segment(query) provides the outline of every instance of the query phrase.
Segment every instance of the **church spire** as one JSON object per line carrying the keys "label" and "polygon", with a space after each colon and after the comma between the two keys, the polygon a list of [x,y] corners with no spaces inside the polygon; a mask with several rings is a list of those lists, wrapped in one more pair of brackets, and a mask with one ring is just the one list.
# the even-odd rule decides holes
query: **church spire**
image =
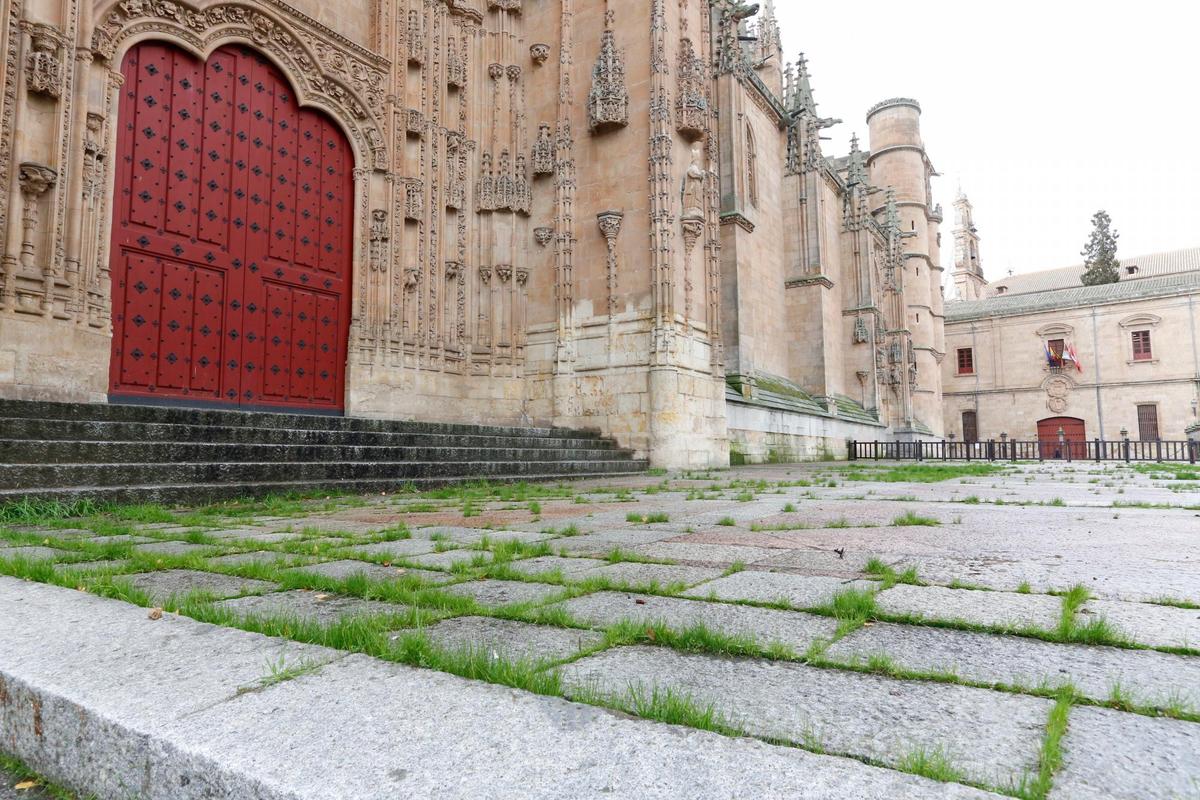
{"label": "church spire", "polygon": [[859,141],[856,133],[852,133],[849,153],[847,173],[847,184],[851,186],[860,185],[865,186],[868,182],[865,159],[859,145]]}
{"label": "church spire", "polygon": [[791,94],[790,101],[786,105],[789,112],[794,116],[807,116],[813,119],[818,129],[823,129],[841,123],[842,119],[818,117],[817,106],[811,84],[807,61],[804,53],[800,53],[795,68],[794,76],[791,80]]}

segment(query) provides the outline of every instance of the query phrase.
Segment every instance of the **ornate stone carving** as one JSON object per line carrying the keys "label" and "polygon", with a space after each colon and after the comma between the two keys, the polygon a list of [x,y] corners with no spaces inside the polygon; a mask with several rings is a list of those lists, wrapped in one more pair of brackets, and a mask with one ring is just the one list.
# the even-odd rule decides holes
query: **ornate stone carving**
{"label": "ornate stone carving", "polygon": [[494,210],[496,206],[495,187],[495,180],[491,153],[484,152],[481,157],[481,164],[477,186],[477,212],[489,212]]}
{"label": "ornate stone carving", "polygon": [[515,82],[519,80],[522,72],[520,65],[508,65],[506,68],[506,74],[510,81]]}
{"label": "ornate stone carving", "polygon": [[496,274],[501,281],[501,282],[506,283],[511,279],[512,273],[512,265],[497,265],[495,268]]}
{"label": "ornate stone carving", "polygon": [[149,32],[178,37],[196,50],[208,50],[214,42],[248,40],[277,58],[300,88],[346,122],[350,133],[371,156],[374,169],[387,169],[387,153],[377,124],[383,113],[383,68],[387,62],[296,11],[288,12],[295,25],[289,25],[264,10],[270,6],[275,13],[283,13],[268,4],[247,5],[242,2],[217,3],[202,10],[171,0],[121,0],[99,19],[91,37],[92,51],[111,62],[121,39]]}
{"label": "ornate stone carving", "polygon": [[1047,394],[1046,407],[1053,413],[1059,414],[1067,410],[1069,394],[1073,386],[1072,382],[1064,376],[1056,375],[1047,379],[1044,383],[1044,388]]}
{"label": "ornate stone carving", "polygon": [[678,56],[677,77],[676,130],[687,139],[694,139],[701,137],[706,129],[708,111],[706,71],[704,61],[696,53],[690,38],[684,38],[681,43]]}
{"label": "ornate stone carving", "polygon": [[37,255],[36,239],[39,225],[39,206],[41,196],[57,182],[58,175],[56,171],[46,166],[32,163],[22,163],[19,168],[18,177],[23,203],[23,234],[20,259],[22,267],[31,272],[35,270]]}
{"label": "ornate stone carving", "polygon": [[600,52],[592,69],[592,84],[588,97],[587,108],[590,130],[596,132],[613,127],[623,127],[629,124],[628,114],[629,96],[625,86],[624,54],[616,45],[613,31],[610,26],[603,33]]}
{"label": "ornate stone carving", "polygon": [[488,69],[489,77],[493,80],[499,80],[504,74],[504,66],[498,63],[490,63]]}
{"label": "ornate stone carving", "polygon": [[550,45],[542,43],[536,43],[530,46],[530,52],[531,60],[537,65],[542,65],[548,58],[550,54]]}
{"label": "ornate stone carving", "polygon": [[463,266],[462,262],[455,260],[447,260],[445,263],[445,275],[448,280],[455,280],[463,273]]}
{"label": "ornate stone carving", "polygon": [[446,72],[448,85],[460,89],[465,88],[467,77],[467,71],[465,54],[466,46],[464,42],[462,49],[464,54],[460,56],[459,45],[453,36],[448,39]]}
{"label": "ornate stone carving", "polygon": [[424,204],[422,180],[418,178],[408,178],[405,185],[405,217],[410,220],[421,221],[423,217]]}
{"label": "ornate stone carving", "polygon": [[406,131],[417,136],[422,135],[424,127],[424,120],[422,112],[418,109],[409,108],[406,111],[405,121]]}
{"label": "ornate stone carving", "polygon": [[489,10],[494,9],[502,10],[516,13],[520,13],[522,9],[522,0],[488,0],[488,6]]}
{"label": "ornate stone carving", "polygon": [[389,246],[390,233],[389,232],[387,211],[382,209],[376,209],[371,212],[371,220],[369,236],[369,267],[372,272],[386,272],[388,268]]}
{"label": "ornate stone carving", "polygon": [[853,338],[855,343],[867,343],[869,340],[869,332],[864,317],[858,316],[855,320]]}
{"label": "ornate stone carving", "polygon": [[623,220],[623,211],[609,210],[597,213],[597,221],[601,232],[605,239],[607,251],[606,260],[607,310],[610,316],[614,315],[616,310],[617,269],[618,265],[617,238],[620,232]]}
{"label": "ornate stone carving", "polygon": [[420,277],[420,268],[411,266],[404,269],[404,289],[408,292],[413,292],[418,285]]}
{"label": "ornate stone carving", "polygon": [[553,238],[554,230],[550,227],[543,226],[541,227],[536,227],[533,232],[536,243],[541,247],[547,246]]}
{"label": "ornate stone carving", "polygon": [[702,143],[694,142],[691,148],[691,159],[683,183],[682,196],[683,218],[704,218],[704,185],[707,172]]}
{"label": "ornate stone carving", "polygon": [[58,30],[50,26],[36,23],[29,26],[30,40],[30,51],[27,62],[27,87],[30,92],[57,98],[61,95],[63,78],[60,53],[62,37]]}
{"label": "ornate stone carving", "polygon": [[422,28],[421,12],[417,9],[411,9],[408,14],[407,37],[407,61],[418,64],[423,63],[425,46]]}
{"label": "ornate stone carving", "polygon": [[534,175],[554,174],[555,150],[551,127],[548,123],[540,123],[537,137],[533,146],[532,158]]}
{"label": "ornate stone carving", "polygon": [[519,267],[515,269],[516,281],[520,287],[525,287],[529,276],[529,269],[524,267]]}
{"label": "ornate stone carving", "polygon": [[481,282],[484,286],[490,285],[490,281],[492,274],[492,268],[489,266],[480,266],[478,270]]}

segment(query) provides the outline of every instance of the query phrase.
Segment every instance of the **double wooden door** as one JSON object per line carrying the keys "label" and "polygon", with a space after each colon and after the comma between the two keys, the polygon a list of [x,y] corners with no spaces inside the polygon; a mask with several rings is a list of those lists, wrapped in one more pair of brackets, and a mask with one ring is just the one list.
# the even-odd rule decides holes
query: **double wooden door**
{"label": "double wooden door", "polygon": [[298,407],[337,411],[343,408],[352,265],[353,155],[346,137],[325,114],[299,107],[289,83],[271,63],[248,47],[222,47],[203,62],[173,45],[150,41],[132,47],[123,61],[111,254],[114,314],[110,388],[111,395],[267,407]]}

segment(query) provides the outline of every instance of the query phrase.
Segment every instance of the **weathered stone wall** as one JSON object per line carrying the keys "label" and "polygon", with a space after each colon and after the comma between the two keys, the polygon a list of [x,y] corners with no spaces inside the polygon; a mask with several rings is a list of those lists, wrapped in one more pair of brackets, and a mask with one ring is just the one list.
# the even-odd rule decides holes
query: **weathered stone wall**
{"label": "weathered stone wall", "polygon": [[771,463],[846,458],[848,440],[870,441],[879,440],[885,436],[885,428],[881,425],[872,425],[843,419],[804,414],[752,404],[731,401],[727,402],[731,457],[733,461],[743,463]]}

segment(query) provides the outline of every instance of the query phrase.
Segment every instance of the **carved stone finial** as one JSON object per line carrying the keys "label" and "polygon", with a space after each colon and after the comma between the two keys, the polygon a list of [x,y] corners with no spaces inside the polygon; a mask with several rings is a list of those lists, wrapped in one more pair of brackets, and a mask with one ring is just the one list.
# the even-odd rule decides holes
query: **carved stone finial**
{"label": "carved stone finial", "polygon": [[533,62],[537,65],[543,64],[548,58],[550,54],[550,45],[542,43],[536,43],[530,46],[530,55]]}
{"label": "carved stone finial", "polygon": [[705,63],[696,52],[690,39],[685,37],[681,42],[678,58],[677,74],[676,127],[678,132],[690,140],[702,136],[706,128],[708,107],[706,92],[706,74]]}
{"label": "carved stone finial", "polygon": [[616,45],[613,31],[610,27],[604,31],[600,51],[592,70],[592,84],[588,97],[588,110],[589,128],[595,132],[611,127],[623,127],[628,125],[628,112],[629,96],[625,86],[624,54]]}

